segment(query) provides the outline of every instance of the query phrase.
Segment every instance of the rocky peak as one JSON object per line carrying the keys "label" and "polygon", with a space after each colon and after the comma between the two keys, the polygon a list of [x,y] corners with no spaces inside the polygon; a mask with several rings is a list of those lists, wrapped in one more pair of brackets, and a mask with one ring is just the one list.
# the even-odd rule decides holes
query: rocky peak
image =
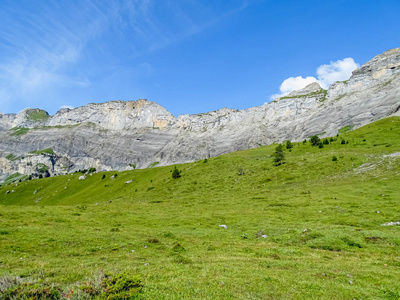
{"label": "rocky peak", "polygon": [[287,95],[289,96],[287,97],[302,96],[315,93],[316,94],[323,91],[323,90],[320,85],[316,82],[313,82],[302,89],[294,91],[293,91]]}
{"label": "rocky peak", "polygon": [[395,72],[400,72],[400,48],[395,48],[387,51],[382,54],[376,56],[372,59],[354,71],[352,77],[356,77],[360,76],[371,75],[376,79],[385,76],[393,74]]}

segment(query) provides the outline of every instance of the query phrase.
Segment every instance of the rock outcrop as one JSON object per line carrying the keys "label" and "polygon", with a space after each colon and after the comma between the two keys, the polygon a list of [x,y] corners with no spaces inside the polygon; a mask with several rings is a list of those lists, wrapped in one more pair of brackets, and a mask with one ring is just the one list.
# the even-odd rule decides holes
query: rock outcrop
{"label": "rock outcrop", "polygon": [[37,109],[26,109],[16,114],[0,114],[0,181],[17,172],[28,175],[36,174],[45,168],[49,175],[67,173],[75,170],[93,167],[99,170],[127,170],[133,167],[146,168],[156,164],[163,165],[193,161],[236,151],[287,140],[299,141],[316,134],[323,136],[335,135],[340,128],[350,125],[356,128],[378,119],[393,115],[399,115],[400,103],[400,48],[396,48],[377,56],[356,70],[348,81],[334,83],[325,91],[316,83],[312,83],[303,89],[260,106],[244,110],[224,109],[203,114],[174,116],[164,108],[155,103],[146,100],[128,101],[115,101],[98,104],[91,104],[73,109],[62,109],[53,116],[49,116],[45,111]]}

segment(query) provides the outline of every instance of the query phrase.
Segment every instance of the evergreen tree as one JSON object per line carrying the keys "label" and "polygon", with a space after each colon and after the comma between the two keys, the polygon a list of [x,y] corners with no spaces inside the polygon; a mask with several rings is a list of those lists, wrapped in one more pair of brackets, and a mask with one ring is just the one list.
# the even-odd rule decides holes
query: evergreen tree
{"label": "evergreen tree", "polygon": [[320,138],[316,135],[315,135],[310,138],[310,142],[312,146],[318,146],[320,142]]}
{"label": "evergreen tree", "polygon": [[180,172],[176,167],[176,165],[172,173],[172,178],[175,179],[179,178],[181,177]]}
{"label": "evergreen tree", "polygon": [[283,164],[284,162],[284,158],[285,156],[283,151],[283,147],[280,143],[275,149],[275,152],[273,154],[273,161],[275,166],[278,166]]}
{"label": "evergreen tree", "polygon": [[286,143],[286,148],[289,149],[293,148],[293,145],[289,139]]}

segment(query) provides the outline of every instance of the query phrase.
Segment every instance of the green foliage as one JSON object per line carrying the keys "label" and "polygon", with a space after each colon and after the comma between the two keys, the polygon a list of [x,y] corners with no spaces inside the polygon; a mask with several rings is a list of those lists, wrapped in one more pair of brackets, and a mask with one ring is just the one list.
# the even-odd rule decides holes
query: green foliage
{"label": "green foliage", "polygon": [[284,163],[285,155],[283,151],[283,146],[280,144],[275,148],[275,152],[273,154],[273,164],[276,166],[282,165]]}
{"label": "green foliage", "polygon": [[175,179],[179,178],[181,177],[180,172],[176,167],[175,165],[173,172],[172,170],[172,178]]}
{"label": "green foliage", "polygon": [[24,176],[18,172],[15,173],[9,176],[5,179],[5,183],[8,184],[18,180],[21,176]]}
{"label": "green foliage", "polygon": [[289,149],[293,148],[293,145],[289,139],[287,142],[286,140],[286,148]]}
{"label": "green foliage", "polygon": [[56,300],[60,299],[61,293],[60,289],[53,286],[48,286],[40,284],[23,283],[8,289],[3,293],[0,293],[0,299],[52,299]]}
{"label": "green foliage", "polygon": [[353,129],[354,125],[349,125],[344,127],[340,129],[339,128],[338,134],[342,134],[347,132]]}
{"label": "green foliage", "polygon": [[136,169],[136,164],[130,164],[129,166],[133,168],[134,169]]}
{"label": "green foliage", "polygon": [[148,167],[148,168],[152,168],[159,164],[159,162],[158,161],[151,163]]}
{"label": "green foliage", "polygon": [[89,167],[88,173],[92,173],[96,172],[96,168],[92,167],[90,169]]}
{"label": "green foliage", "polygon": [[286,99],[301,98],[312,97],[316,96],[320,94],[323,94],[324,96],[322,100],[320,101],[324,101],[326,97],[327,91],[327,90],[322,89],[322,90],[315,92],[309,93],[309,94],[293,96],[286,96],[278,98],[281,99],[279,100]]}
{"label": "green foliage", "polygon": [[138,297],[142,291],[143,285],[140,277],[131,275],[129,272],[124,272],[116,275],[106,274],[102,282],[102,285],[104,292],[101,294],[100,299],[107,300],[113,300],[134,299]]}
{"label": "green foliage", "polygon": [[46,165],[42,163],[40,163],[36,165],[36,170],[41,173],[46,173],[46,170],[47,172],[49,167]]}
{"label": "green foliage", "polygon": [[102,179],[105,179],[106,177],[106,175],[104,173],[102,176]]}
{"label": "green foliage", "polygon": [[55,154],[53,150],[50,148],[46,148],[46,149],[34,151],[29,152],[29,153],[34,154],[40,155],[41,154],[46,154],[44,153],[53,155]]}
{"label": "green foliage", "polygon": [[318,146],[320,142],[320,138],[316,135],[315,135],[310,138],[310,142],[312,146]]}
{"label": "green foliage", "polygon": [[6,156],[6,160],[7,159],[11,161],[15,161],[19,159],[20,158],[12,154],[10,154]]}
{"label": "green foliage", "polygon": [[307,142],[307,140],[305,138],[302,143],[303,143],[304,146]]}
{"label": "green foliage", "polygon": [[10,130],[11,131],[10,135],[14,136],[18,136],[23,135],[29,132],[30,129],[28,128],[19,127],[15,127]]}
{"label": "green foliage", "polygon": [[[142,276],[144,285],[140,299],[383,299],[397,296],[400,234],[397,226],[380,226],[384,223],[398,220],[400,208],[396,203],[400,190],[398,175],[400,171],[399,157],[386,156],[400,151],[400,117],[383,120],[344,134],[340,137],[351,142],[346,146],[340,145],[340,140],[320,149],[309,144],[293,143],[295,151],[285,151],[285,164],[274,168],[271,163],[276,144],[211,158],[204,164],[202,160],[177,166],[186,173],[178,180],[172,180],[171,175],[174,166],[118,172],[118,179],[101,181],[102,176],[111,177],[116,171],[97,173],[78,181],[79,173],[24,182],[0,187],[0,245],[1,285],[5,274],[27,278],[34,282],[43,279],[47,286],[62,287],[61,299],[65,299],[64,291],[75,289],[72,299],[98,299],[102,291],[100,279],[92,279],[92,285],[87,281],[102,270],[108,273],[128,271]],[[245,176],[237,176],[238,166],[246,170]],[[255,238],[254,233],[264,231],[266,237]],[[184,246],[185,250],[173,250],[176,244]],[[148,237],[155,237],[160,243],[151,243]],[[249,233],[247,240],[240,237],[244,232]],[[151,180],[155,188],[147,192]],[[338,163],[331,162],[333,155],[337,156]],[[226,224],[229,229],[219,228],[219,224]]]}
{"label": "green foliage", "polygon": [[336,156],[333,156],[332,159],[332,161],[337,161],[338,160]]}
{"label": "green foliage", "polygon": [[32,109],[27,112],[27,115],[28,119],[36,121],[45,121],[50,117],[46,111],[38,109]]}
{"label": "green foliage", "polygon": [[319,148],[323,148],[324,146],[323,142],[321,140],[318,145]]}
{"label": "green foliage", "polygon": [[323,141],[324,146],[325,145],[328,145],[329,143],[329,141],[326,137]]}
{"label": "green foliage", "polygon": [[346,144],[346,142],[342,137],[341,142],[342,146],[344,144]]}

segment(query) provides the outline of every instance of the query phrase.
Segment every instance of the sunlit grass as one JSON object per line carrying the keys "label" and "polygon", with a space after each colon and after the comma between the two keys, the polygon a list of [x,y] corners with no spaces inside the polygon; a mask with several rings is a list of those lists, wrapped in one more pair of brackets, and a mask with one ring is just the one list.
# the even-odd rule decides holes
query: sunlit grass
{"label": "sunlit grass", "polygon": [[[272,155],[276,145],[266,146],[187,164],[177,165],[182,177],[174,180],[171,175],[174,166],[119,172],[115,179],[109,178],[117,172],[107,172],[90,175],[84,180],[77,179],[82,174],[75,174],[30,181],[0,187],[0,274],[42,279],[47,282],[64,286],[87,282],[102,270],[115,273],[127,270],[142,276],[144,285],[143,298],[151,299],[383,299],[400,295],[398,286],[400,231],[398,226],[380,226],[385,222],[400,221],[399,157],[384,156],[400,151],[400,118],[389,118],[353,131],[342,134],[333,142],[321,149],[302,143],[295,143],[291,151],[285,150],[285,164],[277,167],[273,166]],[[342,146],[341,137],[350,142]],[[228,225],[226,230],[218,225]],[[331,161],[334,154],[338,161]]]}

